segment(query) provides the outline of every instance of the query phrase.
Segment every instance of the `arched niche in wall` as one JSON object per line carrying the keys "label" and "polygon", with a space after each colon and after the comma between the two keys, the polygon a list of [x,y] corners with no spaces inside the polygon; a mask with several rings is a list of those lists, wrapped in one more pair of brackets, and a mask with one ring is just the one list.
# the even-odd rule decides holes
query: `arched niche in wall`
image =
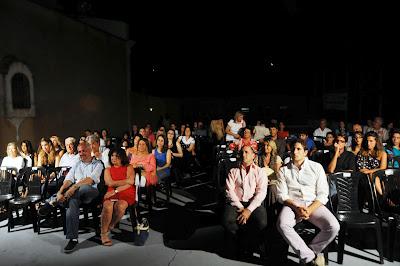
{"label": "arched niche in wall", "polygon": [[32,74],[28,67],[24,64],[20,62],[14,62],[9,65],[8,71],[4,78],[5,88],[5,116],[8,118],[21,118],[34,117],[35,115],[34,90],[34,86]]}

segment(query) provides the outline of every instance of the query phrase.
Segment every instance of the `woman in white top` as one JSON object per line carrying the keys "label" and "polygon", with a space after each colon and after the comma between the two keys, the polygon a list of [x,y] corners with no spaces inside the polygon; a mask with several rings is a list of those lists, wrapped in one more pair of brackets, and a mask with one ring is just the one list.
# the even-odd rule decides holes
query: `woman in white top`
{"label": "woman in white top", "polygon": [[191,135],[191,129],[190,127],[186,127],[184,133],[184,135],[179,137],[177,143],[178,141],[181,145],[183,153],[183,169],[182,169],[184,173],[189,173],[190,171],[189,167],[193,162],[194,164],[195,148],[195,140]]}
{"label": "woman in white top", "polygon": [[7,155],[2,161],[1,166],[9,167],[13,167],[17,169],[17,172],[25,166],[24,158],[21,156],[19,154],[16,143],[14,142],[10,142],[7,146]]}
{"label": "woman in white top", "polygon": [[238,111],[238,112],[235,113],[234,119],[232,119],[229,121],[225,131],[226,133],[226,141],[233,141],[238,140],[241,138],[239,134],[238,133],[240,129],[246,127],[246,124],[243,118],[244,117],[243,113],[242,113]]}

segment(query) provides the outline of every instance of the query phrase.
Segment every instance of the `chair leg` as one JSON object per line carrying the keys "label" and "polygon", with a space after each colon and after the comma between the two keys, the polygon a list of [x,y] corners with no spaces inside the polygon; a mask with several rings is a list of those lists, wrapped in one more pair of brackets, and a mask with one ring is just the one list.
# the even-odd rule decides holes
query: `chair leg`
{"label": "chair leg", "polygon": [[62,222],[63,230],[64,235],[66,235],[66,211],[64,207],[61,207],[60,210],[61,214],[61,218]]}
{"label": "chair leg", "polygon": [[151,185],[149,185],[146,190],[147,194],[146,197],[148,205],[148,211],[151,212],[152,210],[152,196],[153,192],[152,194],[153,186]]}
{"label": "chair leg", "polygon": [[83,209],[84,217],[84,225],[87,226],[88,226],[88,219],[89,221],[88,214],[88,210],[85,206]]}
{"label": "chair leg", "polygon": [[94,208],[93,206],[92,212],[93,218],[92,220],[94,229],[95,229],[96,236],[100,236],[100,224],[99,213],[96,205]]}
{"label": "chair leg", "polygon": [[7,211],[8,213],[8,232],[10,232],[13,227],[14,229],[14,225],[13,212],[11,207],[10,205]]}
{"label": "chair leg", "polygon": [[343,258],[344,252],[345,240],[347,227],[345,223],[342,223],[341,226],[339,233],[338,240],[338,256],[337,258],[338,264],[343,264]]}
{"label": "chair leg", "polygon": [[388,260],[391,262],[395,261],[394,260],[394,249],[396,234],[396,222],[394,219],[390,219],[388,223],[388,230],[389,248],[389,253]]}
{"label": "chair leg", "polygon": [[29,209],[32,222],[33,228],[33,229],[35,233],[38,232],[38,215],[36,209],[35,203],[32,203],[29,205]]}
{"label": "chair leg", "polygon": [[383,253],[382,235],[381,234],[381,227],[379,223],[377,223],[375,228],[376,232],[377,245],[377,249],[379,253],[380,260],[380,264],[384,264]]}
{"label": "chair leg", "polygon": [[137,214],[137,208],[136,210],[135,206],[130,206],[129,209],[131,224],[133,232],[135,232],[135,228],[137,225],[137,217],[136,212]]}
{"label": "chair leg", "polygon": [[329,252],[328,254],[329,249],[329,245],[323,250],[325,262],[325,265],[329,265]]}

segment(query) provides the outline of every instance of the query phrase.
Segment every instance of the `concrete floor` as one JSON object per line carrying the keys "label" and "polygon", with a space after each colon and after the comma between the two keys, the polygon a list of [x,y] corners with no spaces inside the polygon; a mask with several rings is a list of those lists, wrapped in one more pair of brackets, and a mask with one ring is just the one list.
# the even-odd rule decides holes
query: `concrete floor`
{"label": "concrete floor", "polygon": [[[127,220],[121,222],[120,229],[125,233],[113,235],[113,246],[107,247],[99,245],[99,239],[94,236],[93,230],[88,229],[80,232],[79,248],[71,254],[64,254],[62,250],[66,242],[61,228],[52,229],[44,228],[41,235],[34,234],[31,225],[22,226],[20,225],[14,228],[13,232],[7,233],[6,221],[0,222],[0,265],[27,265],[32,266],[55,265],[59,266],[64,265],[129,265],[180,265],[184,266],[189,265],[254,265],[261,264],[255,260],[255,264],[227,259],[220,255],[223,245],[222,238],[223,234],[222,227],[216,225],[199,228],[186,240],[177,240],[164,243],[163,238],[163,233],[154,230],[150,230],[150,235],[145,245],[140,247],[134,245],[132,230]],[[346,252],[343,265],[361,266],[377,265],[377,250],[371,250],[361,251],[346,244]],[[337,252],[329,252],[329,265],[336,265]],[[298,259],[290,251],[288,265],[297,265]],[[397,261],[391,263],[385,260],[385,265],[400,265],[397,249]],[[166,217],[160,216],[160,220]]]}

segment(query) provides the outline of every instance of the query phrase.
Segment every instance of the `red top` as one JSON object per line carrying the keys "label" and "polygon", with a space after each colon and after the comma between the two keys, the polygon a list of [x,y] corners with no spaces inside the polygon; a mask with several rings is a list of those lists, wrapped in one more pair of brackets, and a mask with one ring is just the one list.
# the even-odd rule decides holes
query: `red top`
{"label": "red top", "polygon": [[[118,193],[114,196],[112,198],[123,200],[127,201],[128,205],[132,205],[135,201],[135,189],[133,185],[130,186],[130,187]],[[122,166],[118,167],[112,166],[110,168],[110,174],[113,181],[127,180],[127,166]],[[110,192],[114,190],[114,188],[112,187],[108,187],[108,192]]]}
{"label": "red top", "polygon": [[289,131],[278,131],[277,133],[277,137],[281,139],[287,139],[289,136]]}

